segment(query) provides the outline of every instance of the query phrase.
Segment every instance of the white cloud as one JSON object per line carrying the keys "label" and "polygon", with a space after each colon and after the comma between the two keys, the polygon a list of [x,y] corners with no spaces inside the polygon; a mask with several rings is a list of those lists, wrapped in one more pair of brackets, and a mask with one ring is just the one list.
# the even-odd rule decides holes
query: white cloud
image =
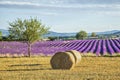
{"label": "white cloud", "polygon": [[17,2],[13,1],[15,2],[9,1],[1,1],[0,4],[3,5],[29,5],[38,6],[40,5],[36,3],[26,2],[19,2],[15,1]]}
{"label": "white cloud", "polygon": [[[65,8],[66,9],[71,8],[69,9],[73,8],[84,9],[84,8],[89,9],[95,9],[99,8],[108,9],[108,8],[113,9],[120,9],[120,4],[55,4],[55,3],[59,3],[60,1],[56,0],[50,2],[54,4],[45,4],[41,3],[29,2],[24,2],[10,1],[2,1],[1,0],[0,5],[5,6],[17,6],[15,7],[19,6],[23,6],[22,7],[26,6],[30,7],[28,6],[37,7],[40,8],[38,7],[52,8]],[[62,0],[61,2],[62,3]]]}
{"label": "white cloud", "polygon": [[23,12],[17,14],[23,14],[27,15],[25,14],[35,15],[39,15],[52,16],[56,16],[60,15],[60,14],[53,12],[26,12],[22,13]]}
{"label": "white cloud", "polygon": [[[84,9],[86,9],[88,10],[86,10],[88,14],[92,14],[91,13],[89,10],[92,10],[92,13],[97,15],[109,15],[116,16],[120,16],[120,10],[119,12],[120,8],[120,4],[73,4],[75,5],[71,4],[65,4],[67,5],[63,4],[65,5],[55,4],[43,4],[31,2],[27,2],[23,1],[25,2],[10,1],[0,1],[0,5],[3,5],[8,7],[9,9],[9,6],[12,6],[16,8],[17,6],[20,7],[20,5],[23,9],[23,7],[27,8],[31,7],[30,8],[34,7],[32,8],[56,8],[60,9],[58,8],[69,9],[74,9],[72,10],[77,9],[83,9],[82,11],[82,13]],[[43,15],[49,15],[47,16],[51,15],[55,15],[54,16],[62,14],[63,13],[51,12],[42,12],[36,13],[37,12],[33,13],[30,14],[33,14],[40,15],[38,14]],[[54,3],[58,3],[61,1],[56,0],[52,0],[51,3],[54,2]],[[62,3],[63,0],[60,2]]]}
{"label": "white cloud", "polygon": [[101,15],[105,15],[116,16],[120,16],[120,11],[98,11],[95,13],[92,14]]}

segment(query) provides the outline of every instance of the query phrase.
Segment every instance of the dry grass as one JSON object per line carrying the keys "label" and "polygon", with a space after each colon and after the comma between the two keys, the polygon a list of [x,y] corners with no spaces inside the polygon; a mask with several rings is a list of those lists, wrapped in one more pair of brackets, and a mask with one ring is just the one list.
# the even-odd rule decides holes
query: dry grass
{"label": "dry grass", "polygon": [[120,80],[120,57],[82,57],[82,59],[80,63],[72,70],[53,70],[50,65],[50,61],[49,63],[51,57],[36,57],[28,58],[22,57],[24,58],[0,58],[0,80]]}

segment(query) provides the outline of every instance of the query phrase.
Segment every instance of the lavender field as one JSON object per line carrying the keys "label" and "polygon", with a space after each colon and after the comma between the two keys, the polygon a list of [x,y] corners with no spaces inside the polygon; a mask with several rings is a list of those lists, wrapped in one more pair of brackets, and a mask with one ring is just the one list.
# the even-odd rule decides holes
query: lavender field
{"label": "lavender field", "polygon": [[[56,52],[63,51],[72,50],[76,50],[80,52],[82,53],[80,54],[85,54],[92,53],[98,55],[104,55],[108,54],[112,55],[118,53],[120,53],[120,39],[106,39],[102,40],[102,39],[100,40],[79,40],[63,41],[41,41],[37,42],[32,45],[32,49],[31,51],[32,55],[52,55],[56,53]],[[4,42],[0,42],[0,55],[20,55],[27,56],[27,44],[23,42],[16,42],[14,41],[10,42],[6,42],[2,41]]]}

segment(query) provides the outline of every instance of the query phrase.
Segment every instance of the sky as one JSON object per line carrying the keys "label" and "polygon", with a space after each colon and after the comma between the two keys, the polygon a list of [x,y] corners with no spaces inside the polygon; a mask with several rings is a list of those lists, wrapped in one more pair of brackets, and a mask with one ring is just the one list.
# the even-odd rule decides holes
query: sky
{"label": "sky", "polygon": [[8,23],[11,22],[15,21],[17,18],[21,18],[22,20],[26,19],[35,18],[39,19],[42,23],[48,27],[50,27],[50,31],[61,32],[61,33],[64,32],[68,33],[71,32],[78,32],[82,30],[86,31],[87,32],[100,32],[114,30],[120,30],[120,0],[0,0],[0,29],[8,29],[8,27],[10,27]]}

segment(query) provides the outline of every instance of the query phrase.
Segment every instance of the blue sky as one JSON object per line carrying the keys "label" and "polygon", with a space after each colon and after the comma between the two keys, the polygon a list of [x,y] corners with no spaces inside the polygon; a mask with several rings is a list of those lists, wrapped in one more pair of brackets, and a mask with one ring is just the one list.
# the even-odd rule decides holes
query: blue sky
{"label": "blue sky", "polygon": [[97,32],[115,30],[120,30],[120,0],[0,0],[0,29],[8,29],[8,26],[9,28],[8,22],[11,22],[18,18],[24,19],[28,19],[31,17],[36,17],[42,21],[42,23],[46,25],[47,26],[49,26],[51,31],[60,32],[77,32],[81,30],[84,30],[88,32]]}

